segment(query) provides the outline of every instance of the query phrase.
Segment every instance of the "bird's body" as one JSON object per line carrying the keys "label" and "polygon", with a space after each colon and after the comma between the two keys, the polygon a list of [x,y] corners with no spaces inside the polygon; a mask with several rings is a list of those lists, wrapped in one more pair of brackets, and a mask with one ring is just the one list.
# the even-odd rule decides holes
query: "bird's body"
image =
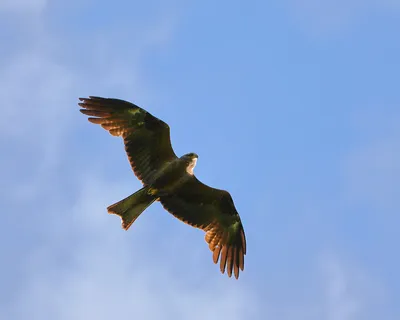
{"label": "bird's body", "polygon": [[155,201],[160,201],[164,208],[176,217],[186,223],[205,231],[210,250],[213,251],[213,259],[216,264],[220,260],[221,273],[227,270],[229,276],[234,272],[235,278],[239,277],[239,269],[244,270],[244,256],[246,252],[246,242],[242,224],[231,197],[227,191],[209,187],[198,180],[195,176],[193,170],[196,165],[198,155],[194,153],[189,153],[177,158],[172,148],[170,140],[169,126],[143,109],[131,103],[121,100],[96,97],[80,98],[81,112],[92,117],[88,121],[99,124],[113,135],[123,137],[126,151],[131,165],[135,174],[143,182],[143,188],[126,198],[108,207],[108,212],[119,215],[122,220],[122,227],[127,230],[142,212]]}
{"label": "bird's body", "polygon": [[172,194],[174,193],[174,191],[183,186],[191,177],[195,163],[198,157],[195,153],[190,153],[175,159],[170,162],[166,163],[166,165],[153,180],[149,184],[152,189],[156,191],[158,196]]}

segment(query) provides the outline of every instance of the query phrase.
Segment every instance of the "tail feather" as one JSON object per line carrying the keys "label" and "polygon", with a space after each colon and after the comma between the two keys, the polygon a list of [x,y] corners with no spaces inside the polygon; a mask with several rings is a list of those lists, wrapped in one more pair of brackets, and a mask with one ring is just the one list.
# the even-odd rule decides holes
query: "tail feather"
{"label": "tail feather", "polygon": [[147,192],[148,187],[144,187],[128,197],[114,204],[109,206],[107,209],[109,214],[115,214],[120,216],[122,220],[122,227],[127,231],[132,224],[146,208],[152,204],[157,198]]}

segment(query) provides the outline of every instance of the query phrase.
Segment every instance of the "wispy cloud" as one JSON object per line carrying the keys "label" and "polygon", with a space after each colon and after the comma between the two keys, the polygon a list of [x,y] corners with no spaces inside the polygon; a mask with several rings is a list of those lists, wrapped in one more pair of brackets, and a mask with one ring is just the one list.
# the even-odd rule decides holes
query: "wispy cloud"
{"label": "wispy cloud", "polygon": [[[78,113],[77,98],[82,95],[98,94],[125,98],[147,100],[157,99],[156,90],[148,87],[141,68],[152,54],[169,46],[177,25],[175,13],[163,9],[154,18],[131,21],[126,25],[121,20],[74,30],[51,29],[52,21],[46,19],[49,1],[3,1],[0,5],[1,14],[8,17],[19,36],[19,41],[10,43],[0,62],[0,96],[2,116],[0,120],[0,162],[2,217],[0,228],[0,251],[5,262],[0,267],[0,319],[101,319],[142,317],[148,319],[171,318],[209,319],[226,318],[236,319],[315,320],[371,320],[385,317],[386,290],[377,276],[357,258],[345,259],[342,252],[318,256],[325,242],[324,229],[337,216],[329,210],[330,195],[299,184],[287,188],[294,178],[288,176],[276,194],[280,195],[275,208],[268,208],[264,197],[256,210],[249,210],[252,204],[242,203],[241,207],[248,210],[246,230],[250,249],[244,275],[238,282],[221,274],[213,263],[202,232],[188,227],[170,216],[157,203],[145,213],[127,233],[121,229],[118,217],[107,214],[105,207],[138,189],[139,183],[129,169],[120,139],[112,138],[100,128],[91,125]],[[344,189],[351,202],[397,212],[400,169],[398,117],[386,117],[372,131],[369,125],[361,129],[363,137],[370,131],[370,136],[350,151],[343,167]],[[340,30],[379,3],[354,1],[324,2],[294,0],[290,3],[306,27]],[[268,247],[284,253],[280,259],[291,278],[285,283],[268,283],[266,279],[275,256],[265,244],[272,239]],[[254,200],[254,190],[263,188],[256,177],[252,186],[248,188],[248,199]],[[309,201],[306,212],[318,211],[318,215],[301,215],[301,203]],[[182,109],[172,113],[173,106],[168,111],[171,117],[182,117]],[[248,140],[246,150],[263,149]],[[397,2],[381,4],[382,11],[391,6],[397,9]],[[254,123],[237,121],[243,131]],[[276,170],[287,170],[288,163],[279,168],[278,162]],[[320,257],[316,263],[306,262],[316,256]],[[303,269],[297,267],[298,259],[302,259]],[[186,36],[191,37],[194,29],[188,29]],[[175,61],[178,74],[184,72]],[[299,240],[306,235],[310,238],[304,242]],[[275,269],[269,279],[279,274]],[[276,238],[264,236],[273,232]],[[271,158],[265,154],[262,159],[267,161]],[[125,166],[120,171],[119,160]],[[204,99],[213,100],[207,93]],[[243,157],[243,149],[236,159]],[[185,48],[185,54],[194,54]],[[322,244],[313,246],[315,240]],[[324,184],[332,176],[327,175]]]}
{"label": "wispy cloud", "polygon": [[[211,287],[204,281],[187,282],[184,275],[163,265],[170,258],[167,251],[156,255],[140,243],[149,243],[155,235],[164,237],[144,225],[128,233],[122,230],[117,217],[108,215],[104,206],[118,200],[127,188],[121,181],[114,184],[107,179],[100,159],[94,164],[83,164],[81,174],[74,179],[64,176],[74,156],[68,146],[72,143],[73,113],[78,114],[77,100],[79,92],[96,87],[96,93],[101,89],[127,91],[134,86],[138,63],[146,51],[169,42],[174,22],[167,18],[142,30],[147,36],[138,38],[134,47],[124,45],[127,35],[112,31],[95,37],[85,54],[91,58],[91,64],[82,69],[71,68],[70,62],[60,59],[60,48],[66,46],[49,32],[38,27],[33,35],[37,39],[25,48],[9,48],[14,51],[9,62],[0,74],[0,96],[3,112],[0,128],[2,149],[9,151],[1,159],[2,183],[6,190],[2,195],[8,210],[13,210],[12,218],[2,224],[0,250],[6,252],[6,239],[11,238],[18,227],[25,229],[24,238],[33,240],[27,245],[15,240],[14,247],[18,257],[7,257],[11,264],[2,266],[1,278],[8,276],[24,280],[17,283],[5,282],[3,287],[13,291],[7,297],[7,304],[1,303],[0,317],[7,319],[101,319],[138,317],[149,319],[171,318],[214,319],[225,317],[238,320],[252,314],[252,293],[229,279]],[[209,254],[209,263],[218,279],[222,279]],[[22,10],[23,2],[18,6],[11,3],[7,10]],[[44,8],[46,2],[37,2],[35,7],[38,12]],[[114,50],[111,43],[120,41],[119,51]],[[101,69],[101,77],[96,73],[84,71]],[[183,242],[177,237],[170,237],[171,242]],[[12,261],[18,261],[18,268],[13,269]],[[137,237],[133,245],[127,237]],[[20,223],[18,217],[27,212]],[[110,229],[110,221],[115,227]]]}
{"label": "wispy cloud", "polygon": [[[254,298],[251,292],[234,282],[222,282],[218,285],[213,285],[202,282],[195,284],[171,269],[164,263],[168,258],[168,252],[160,252],[155,256],[153,251],[149,256],[148,249],[140,243],[148,243],[153,233],[145,233],[146,226],[142,223],[140,228],[130,230],[136,234],[136,244],[129,241],[128,234],[120,228],[117,217],[107,215],[99,199],[115,199],[123,186],[111,184],[102,180],[97,173],[84,176],[80,183],[79,197],[75,203],[59,212],[59,218],[51,218],[51,228],[43,230],[46,241],[36,246],[26,258],[24,268],[27,274],[25,282],[7,315],[7,319],[83,319],[94,318],[99,319],[143,317],[147,319],[173,318],[184,319],[218,319],[225,316],[235,320],[254,315]],[[110,228],[111,221],[115,228]],[[45,216],[51,216],[44,211]]]}
{"label": "wispy cloud", "polygon": [[2,11],[14,14],[16,13],[19,14],[38,14],[42,12],[45,8],[49,1],[47,0],[2,0],[0,3],[0,12]]}
{"label": "wispy cloud", "polygon": [[[267,290],[268,294],[263,304],[260,299],[262,311],[259,315],[261,319],[269,318],[279,320],[375,320],[381,315],[386,315],[386,292],[384,287],[378,279],[353,260],[344,258],[341,254],[331,250],[317,253],[315,260],[310,265],[310,270],[305,274],[303,279],[295,279],[286,290],[287,294],[279,299],[275,299],[275,295],[279,295],[280,290],[276,287]],[[291,295],[292,290],[299,294]]]}
{"label": "wispy cloud", "polygon": [[346,262],[334,255],[322,255],[320,261],[320,272],[322,279],[323,299],[324,309],[322,318],[329,320],[342,320],[373,319],[380,312],[384,298],[384,291],[382,285],[358,266],[354,266],[351,262]]}
{"label": "wispy cloud", "polygon": [[[22,181],[17,185],[9,185],[8,192],[19,196],[24,193],[27,197],[34,197],[38,183],[44,185],[49,177],[53,177],[63,157],[67,136],[71,137],[71,128],[78,126],[73,121],[77,108],[77,98],[85,93],[95,95],[112,91],[116,96],[122,92],[129,92],[133,89],[142,92],[142,96],[146,96],[146,91],[141,81],[137,81],[138,67],[146,52],[167,45],[172,36],[175,21],[172,14],[166,11],[165,16],[160,18],[157,22],[138,27],[133,35],[130,28],[125,29],[112,26],[106,31],[99,33],[84,35],[92,38],[88,47],[85,38],[61,38],[39,19],[33,18],[17,19],[18,12],[10,12],[9,17],[14,16],[20,27],[29,32],[29,38],[23,46],[18,44],[9,46],[6,61],[2,61],[3,66],[0,75],[0,94],[2,114],[0,121],[0,142],[10,150],[0,161],[3,168],[14,168],[3,173],[6,177],[21,176]],[[18,174],[13,170],[21,167],[11,166],[17,158],[30,160],[24,162],[24,168],[29,168],[27,174]],[[77,57],[70,47],[83,45],[85,49]],[[126,38],[130,38],[135,45],[127,45]],[[19,1],[18,5],[23,11],[25,2]],[[29,4],[42,8],[41,2]],[[24,147],[17,149],[11,149],[16,145]],[[3,179],[3,185],[9,182]],[[37,14],[44,15],[43,11]]]}

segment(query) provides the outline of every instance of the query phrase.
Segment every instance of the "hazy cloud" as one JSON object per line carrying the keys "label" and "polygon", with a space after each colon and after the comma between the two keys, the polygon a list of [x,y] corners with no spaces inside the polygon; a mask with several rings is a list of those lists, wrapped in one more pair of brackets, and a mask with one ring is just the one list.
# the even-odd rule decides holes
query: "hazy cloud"
{"label": "hazy cloud", "polygon": [[[1,251],[7,252],[7,240],[15,230],[19,216],[29,208],[29,215],[23,218],[24,237],[29,239],[29,232],[34,240],[28,244],[14,242],[14,251],[18,251],[18,266],[2,265],[2,278],[8,275],[22,280],[18,283],[11,283],[3,288],[14,288],[7,296],[8,303],[1,306],[0,317],[7,319],[108,319],[112,318],[129,319],[136,317],[150,319],[170,318],[213,319],[224,317],[242,319],[254,311],[252,293],[230,279],[214,285],[200,279],[195,283],[186,281],[185,274],[164,266],[163,261],[169,260],[168,251],[156,255],[142,244],[152,242],[155,231],[142,222],[141,227],[128,233],[122,230],[118,218],[106,214],[104,203],[116,202],[128,188],[120,180],[115,185],[104,176],[101,159],[82,169],[83,175],[78,175],[73,180],[61,176],[74,156],[68,146],[71,142],[71,130],[77,126],[71,122],[72,112],[78,112],[77,101],[78,87],[88,89],[87,80],[96,80],[96,93],[102,88],[118,87],[122,91],[131,87],[137,73],[133,72],[145,51],[168,42],[173,28],[168,18],[142,30],[147,35],[132,48],[121,44],[120,51],[114,51],[109,44],[127,37],[112,31],[95,37],[87,53],[92,63],[87,69],[101,67],[101,79],[96,74],[71,68],[70,62],[60,62],[60,43],[38,27],[35,40],[28,47],[11,49],[14,53],[0,74],[2,109],[3,115],[0,126],[0,144],[7,154],[1,158],[3,185],[8,187],[4,196],[14,209],[21,208],[3,226]],[[32,6],[29,10],[38,12],[44,8],[45,2],[13,4],[2,4],[2,10],[28,10],[23,5]],[[209,254],[209,261],[217,279],[222,279]],[[182,242],[179,237],[170,237],[171,242]],[[129,237],[142,237],[131,243]],[[115,225],[110,229],[110,221]]]}
{"label": "hazy cloud", "polygon": [[[249,252],[248,267],[240,280],[236,281],[220,274],[199,230],[189,228],[165,213],[157,203],[127,233],[121,229],[118,217],[106,214],[106,206],[133,192],[139,184],[130,171],[120,140],[114,139],[113,144],[124,161],[127,178],[119,178],[107,168],[106,152],[98,153],[89,144],[107,145],[107,133],[86,123],[85,117],[78,118],[77,98],[82,94],[120,95],[130,99],[135,91],[141,91],[140,99],[153,99],[140,74],[141,63],[147,54],[169,45],[176,23],[174,14],[167,13],[153,19],[146,19],[145,26],[135,20],[128,29],[120,25],[110,25],[101,30],[84,31],[70,39],[65,35],[59,36],[37,20],[39,27],[29,34],[29,41],[18,43],[0,63],[0,95],[2,116],[0,120],[0,146],[3,151],[0,161],[3,212],[0,236],[0,250],[6,262],[1,266],[0,319],[92,319],[129,318],[228,319],[323,320],[373,320],[384,314],[385,291],[379,280],[364,267],[357,264],[357,257],[350,261],[344,259],[340,253],[319,256],[319,251],[306,243],[296,247],[291,244],[306,235],[324,237],[323,232],[313,232],[319,227],[323,230],[326,211],[321,214],[317,223],[298,219],[289,227],[302,232],[288,232],[287,211],[298,213],[297,198],[309,192],[311,200],[315,202],[313,190],[295,192],[284,184],[281,193],[294,207],[278,204],[284,217],[277,228],[271,218],[275,213],[263,201],[257,211],[249,213],[259,221],[267,216],[269,227],[248,224],[250,241],[259,241],[257,250]],[[347,155],[343,165],[344,189],[351,201],[381,208],[398,208],[400,172],[400,133],[398,129],[399,118],[384,118],[381,123],[359,129],[362,134],[372,133]],[[307,24],[324,28],[340,28],[379,4],[371,1],[324,2],[292,0],[297,16]],[[264,249],[265,233],[275,228],[276,239],[296,234],[284,245],[277,243],[276,251],[308,249],[292,257],[281,260],[293,274],[293,282],[273,286],[265,281],[271,256]],[[16,17],[23,13],[41,14],[46,11],[47,1],[2,1],[0,11]],[[317,255],[316,264],[310,263],[311,274],[294,274],[300,271],[290,265]],[[288,298],[284,297],[305,283],[304,293]],[[90,138],[91,132],[102,133],[99,141]],[[393,1],[386,4],[396,7],[398,2]]]}
{"label": "hazy cloud", "polygon": [[345,262],[334,255],[322,255],[320,261],[320,273],[322,277],[324,303],[325,309],[321,318],[329,320],[340,320],[375,319],[376,315],[381,311],[385,293],[382,285],[358,266],[354,266],[351,262]]}
{"label": "hazy cloud", "polygon": [[42,12],[45,8],[49,1],[50,0],[2,0],[0,3],[0,12],[14,13],[21,14],[19,13],[26,14],[37,14]]}
{"label": "hazy cloud", "polygon": [[[7,319],[86,319],[91,318],[102,319],[142,317],[148,319],[172,318],[183,319],[218,319],[225,316],[232,319],[241,319],[254,314],[254,296],[236,281],[228,283],[223,281],[216,285],[211,279],[195,284],[189,281],[163,263],[169,257],[161,251],[155,257],[153,252],[149,255],[146,248],[139,243],[130,243],[127,233],[120,228],[118,218],[107,214],[98,199],[116,199],[116,193],[122,188],[100,179],[96,176],[85,176],[79,192],[80,196],[71,208],[65,208],[60,216],[72,215],[70,219],[63,218],[64,225],[55,224],[48,232],[48,241],[37,247],[27,258],[25,267],[27,274],[27,279]],[[129,231],[139,233],[140,243],[148,243],[151,232],[146,235],[145,228],[142,222],[140,227]],[[67,261],[58,261],[63,257],[68,257]],[[110,221],[113,221],[114,228],[110,228]]]}

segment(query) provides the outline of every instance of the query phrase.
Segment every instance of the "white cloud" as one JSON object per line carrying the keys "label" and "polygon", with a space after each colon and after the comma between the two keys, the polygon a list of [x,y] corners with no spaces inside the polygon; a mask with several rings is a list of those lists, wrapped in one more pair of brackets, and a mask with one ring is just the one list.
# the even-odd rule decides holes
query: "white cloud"
{"label": "white cloud", "polygon": [[[9,60],[3,62],[0,74],[0,95],[2,116],[0,120],[0,142],[12,146],[23,146],[18,153],[15,148],[0,159],[3,168],[13,168],[4,174],[10,174],[16,166],[12,166],[16,158],[25,159],[19,166],[30,167],[29,172],[18,185],[9,185],[7,189],[9,196],[24,194],[26,197],[35,198],[38,184],[45,185],[48,178],[53,175],[60,162],[60,157],[64,157],[65,139],[77,124],[71,121],[78,112],[78,96],[85,92],[89,95],[93,95],[110,92],[122,92],[141,91],[143,97],[146,91],[141,82],[137,80],[139,64],[147,51],[167,45],[172,36],[174,25],[174,15],[166,11],[164,17],[157,17],[157,22],[142,26],[138,26],[133,35],[130,28],[120,28],[112,25],[107,31],[94,33],[89,46],[86,40],[89,35],[81,39],[63,39],[53,33],[38,19],[29,20],[28,25],[26,19],[19,19],[14,11],[10,14],[28,30],[30,37],[23,47],[7,47],[10,54]],[[67,58],[71,46],[81,45],[85,46],[78,61]],[[128,44],[125,38],[130,38],[134,45]],[[24,7],[22,1],[13,4],[19,6]],[[36,2],[28,3],[33,6]],[[3,2],[3,8],[7,7]]]}
{"label": "white cloud", "polygon": [[[4,175],[13,174],[14,177],[22,177],[18,184],[9,184],[7,190],[9,196],[14,193],[20,197],[21,193],[30,198],[35,196],[34,190],[40,181],[45,181],[54,172],[60,156],[62,156],[60,141],[64,138],[69,122],[68,104],[71,100],[69,97],[72,93],[75,76],[69,71],[67,66],[57,63],[51,54],[51,50],[47,47],[41,48],[33,47],[24,52],[16,52],[0,74],[0,95],[2,116],[0,120],[0,143],[9,150],[0,161],[3,170],[7,170]],[[16,170],[23,173],[18,175]]]}
{"label": "white cloud", "polygon": [[330,320],[349,320],[358,318],[361,309],[366,307],[362,305],[362,299],[357,292],[351,292],[356,290],[353,280],[357,286],[357,279],[352,279],[345,271],[342,265],[335,258],[330,257],[324,261],[323,260],[322,267],[323,277],[325,278],[324,291],[326,306],[326,318]]}
{"label": "white cloud", "polygon": [[342,320],[375,319],[379,315],[385,316],[381,313],[385,310],[385,292],[382,284],[359,266],[354,265],[352,262],[345,261],[331,254],[329,255],[322,255],[320,261],[320,270],[322,278],[323,288],[324,309],[323,319],[332,320]]}
{"label": "white cloud", "polygon": [[[9,293],[11,301],[7,306],[1,305],[0,318],[9,319],[99,319],[143,317],[147,319],[174,318],[183,319],[264,318],[260,311],[264,306],[267,315],[278,315],[275,319],[353,320],[374,308],[368,303],[375,295],[375,288],[368,277],[360,279],[357,271],[351,271],[338,259],[330,258],[322,264],[323,277],[317,279],[324,285],[313,297],[322,304],[315,307],[315,301],[306,300],[303,304],[285,300],[277,309],[269,305],[263,296],[256,295],[261,291],[257,283],[246,283],[243,278],[237,281],[220,274],[209,255],[198,260],[211,268],[212,276],[203,270],[184,270],[195,265],[197,250],[189,247],[192,261],[172,261],[171,250],[159,251],[151,242],[173,243],[173,251],[178,252],[191,243],[179,234],[165,234],[151,225],[151,211],[127,232],[122,230],[117,217],[108,215],[105,206],[122,198],[130,188],[127,181],[109,182],[101,164],[104,160],[96,158],[96,169],[93,164],[82,163],[82,175],[72,179],[71,185],[63,185],[62,172],[76,155],[68,152],[68,136],[74,128],[71,113],[78,113],[76,92],[96,88],[96,92],[119,90],[127,94],[137,83],[137,65],[144,53],[168,42],[173,31],[168,19],[143,32],[148,35],[142,42],[134,41],[134,48],[121,43],[123,53],[114,50],[115,45],[106,45],[128,37],[114,32],[95,36],[86,52],[93,64],[79,71],[60,58],[55,47],[61,46],[47,33],[36,34],[40,44],[15,53],[9,64],[0,71],[0,95],[3,116],[0,120],[0,145],[8,153],[1,158],[2,176],[10,176],[2,197],[27,204],[38,221],[28,227],[40,233],[40,239],[32,239],[28,250],[18,253],[23,255],[24,282],[19,284]],[[246,279],[262,279],[265,271],[255,264],[260,253],[253,252],[254,268],[245,270],[254,274]],[[196,245],[208,250],[201,236],[196,233]],[[6,278],[13,266],[3,265],[1,275]],[[14,227],[7,231],[18,234],[20,226]],[[46,194],[43,198],[37,199],[37,194]],[[8,241],[2,239],[2,246],[8,245]],[[196,231],[184,226],[192,234]]]}
{"label": "white cloud", "polygon": [[3,12],[13,13],[36,14],[43,12],[43,11],[46,7],[48,2],[48,0],[4,0],[0,1],[0,12],[5,11]]}
{"label": "white cloud", "polygon": [[[261,319],[290,320],[373,320],[381,318],[388,319],[385,301],[386,293],[380,281],[370,274],[355,262],[343,258],[340,254],[323,252],[318,254],[308,270],[300,275],[300,279],[295,279],[289,282],[289,286],[284,288],[284,294],[278,300],[274,297],[281,294],[282,286],[267,288],[268,296],[264,300],[260,299],[263,310]],[[295,265],[291,271],[297,272]]]}
{"label": "white cloud", "polygon": [[[169,252],[149,252],[148,243],[163,235],[142,220],[140,228],[131,228],[129,233],[122,231],[118,217],[106,214],[105,205],[117,201],[128,188],[119,182],[114,184],[105,177],[100,158],[95,165],[82,164],[83,175],[71,180],[71,185],[65,185],[63,172],[74,157],[68,149],[72,129],[77,127],[72,122],[73,114],[78,114],[76,91],[96,87],[97,92],[115,87],[128,92],[137,74],[132,74],[145,51],[167,43],[172,31],[169,19],[141,31],[150,36],[135,42],[134,49],[121,44],[125,54],[103,45],[102,50],[97,50],[101,44],[117,41],[118,33],[103,34],[97,37],[85,51],[93,63],[88,68],[101,69],[101,76],[75,68],[59,57],[64,45],[39,27],[32,35],[38,40],[22,50],[16,49],[9,62],[0,72],[0,94],[2,113],[0,128],[0,146],[9,151],[1,160],[3,183],[7,183],[7,189],[1,196],[16,205],[23,205],[30,210],[28,221],[34,224],[22,227],[40,233],[40,239],[33,239],[26,248],[15,242],[24,258],[22,266],[24,281],[16,284],[9,296],[9,303],[1,306],[0,317],[7,319],[88,319],[133,318],[158,319],[168,317],[187,319],[215,319],[225,317],[240,319],[252,313],[248,308],[253,308],[252,293],[233,279],[226,279],[213,264],[210,254],[207,262],[213,267],[214,277],[189,282],[185,272],[177,272],[174,268],[178,262],[164,263],[170,260]],[[8,7],[2,2],[2,10],[23,10],[23,2],[13,3]],[[45,2],[30,3],[38,12],[45,7]],[[2,265],[2,278],[11,272],[12,266]],[[174,243],[183,243],[179,235],[168,238]],[[18,226],[13,226],[2,237],[7,238]],[[203,239],[199,237],[197,241],[207,249]],[[3,238],[2,246],[8,245]],[[18,216],[22,212],[12,212]]]}
{"label": "white cloud", "polygon": [[[24,267],[27,273],[27,279],[16,300],[8,311],[7,319],[108,319],[112,318],[125,319],[137,318],[156,319],[164,318],[191,319],[219,319],[224,316],[233,319],[241,319],[254,314],[254,295],[234,279],[226,280],[215,267],[215,277],[208,278],[196,283],[188,280],[185,275],[172,269],[167,252],[149,252],[149,240],[154,236],[162,237],[163,233],[156,235],[142,221],[139,227],[130,229],[129,233],[122,231],[118,217],[107,215],[101,200],[117,199],[116,195],[124,188],[99,179],[98,174],[82,176],[83,183],[76,203],[58,212],[57,216],[51,217],[51,213],[42,212],[52,220],[45,236],[46,241],[37,247],[27,258]],[[135,236],[135,243],[130,242],[129,235]],[[195,278],[196,271],[192,269],[191,273]],[[198,238],[200,246],[203,239]]]}

